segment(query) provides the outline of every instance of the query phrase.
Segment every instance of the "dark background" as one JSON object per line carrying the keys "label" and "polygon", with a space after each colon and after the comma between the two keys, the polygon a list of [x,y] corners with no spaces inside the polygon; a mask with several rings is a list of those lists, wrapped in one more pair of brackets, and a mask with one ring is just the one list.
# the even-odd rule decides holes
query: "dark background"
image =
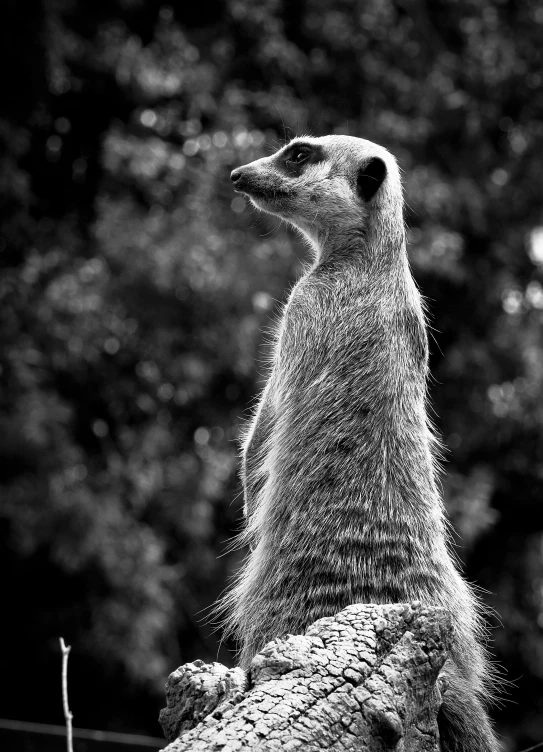
{"label": "dark background", "polygon": [[543,741],[543,10],[538,0],[310,0],[201,0],[163,5],[153,0],[3,0],[0,6],[0,386],[0,523],[2,590],[0,629],[2,689],[1,717],[62,724],[59,635],[70,644],[70,699],[76,726],[161,735],[156,720],[168,672],[195,658],[233,663],[233,645],[222,645],[206,615],[243,554],[224,554],[241,518],[235,437],[263,376],[263,333],[307,254],[300,241],[280,223],[251,211],[230,189],[229,170],[265,154],[296,133],[361,135],[391,148],[404,170],[412,267],[428,302],[433,330],[431,395],[436,425],[449,448],[443,489],[468,577],[484,588],[483,599],[500,615],[491,619],[493,649],[513,686],[494,714],[507,751]]}

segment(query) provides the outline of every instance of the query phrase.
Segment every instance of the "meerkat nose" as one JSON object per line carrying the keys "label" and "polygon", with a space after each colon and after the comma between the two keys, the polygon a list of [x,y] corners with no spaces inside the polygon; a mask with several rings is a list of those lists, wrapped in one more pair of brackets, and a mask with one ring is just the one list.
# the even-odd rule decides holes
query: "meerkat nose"
{"label": "meerkat nose", "polygon": [[238,168],[232,171],[230,176],[232,181],[235,183],[241,178],[242,174],[242,172],[240,168]]}

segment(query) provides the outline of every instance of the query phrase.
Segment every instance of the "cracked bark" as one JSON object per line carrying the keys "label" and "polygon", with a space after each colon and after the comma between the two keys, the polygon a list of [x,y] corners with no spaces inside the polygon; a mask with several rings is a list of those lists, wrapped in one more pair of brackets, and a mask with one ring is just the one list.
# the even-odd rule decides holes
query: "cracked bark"
{"label": "cracked bark", "polygon": [[443,609],[422,607],[416,603],[388,605],[360,604],[350,606],[335,616],[319,620],[309,628],[304,636],[287,636],[269,643],[253,660],[247,676],[241,669],[229,669],[217,663],[207,665],[199,661],[181,667],[170,675],[166,688],[167,708],[162,710],[160,720],[169,743],[164,752],[257,750],[264,752],[275,750],[314,752],[321,750],[380,752],[399,748],[406,752],[439,752],[439,737],[436,720],[441,700],[436,680],[447,655],[451,630],[449,617]]}

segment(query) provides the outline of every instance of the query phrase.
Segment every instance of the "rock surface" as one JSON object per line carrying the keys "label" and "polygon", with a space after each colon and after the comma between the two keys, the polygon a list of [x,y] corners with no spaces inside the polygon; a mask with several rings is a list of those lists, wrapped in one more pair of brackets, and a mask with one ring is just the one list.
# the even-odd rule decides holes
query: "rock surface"
{"label": "rock surface", "polygon": [[443,609],[421,607],[415,603],[388,605],[360,604],[350,606],[335,616],[322,619],[312,625],[304,636],[287,636],[269,643],[253,660],[247,678],[241,669],[228,669],[218,664],[206,665],[199,661],[183,666],[171,675],[167,687],[167,708],[161,712],[161,724],[170,743],[164,752],[257,750],[264,752],[275,750],[314,752],[318,750],[355,750],[377,752],[399,748],[406,752],[439,752],[439,738],[436,719],[441,700],[436,680],[446,658],[450,635],[449,617]]}

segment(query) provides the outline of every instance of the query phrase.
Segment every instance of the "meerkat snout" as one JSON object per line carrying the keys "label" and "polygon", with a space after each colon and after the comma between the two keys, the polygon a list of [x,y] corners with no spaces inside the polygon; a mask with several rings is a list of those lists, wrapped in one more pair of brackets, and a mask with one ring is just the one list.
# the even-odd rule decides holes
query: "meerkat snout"
{"label": "meerkat snout", "polygon": [[284,193],[279,186],[270,171],[265,159],[261,159],[254,162],[238,167],[231,172],[231,179],[233,183],[234,190],[239,193],[243,193],[252,199],[256,197],[261,198],[272,193]]}
{"label": "meerkat snout", "polygon": [[255,184],[256,171],[249,165],[244,165],[233,170],[230,176],[234,186],[234,190],[249,195],[258,187]]}

